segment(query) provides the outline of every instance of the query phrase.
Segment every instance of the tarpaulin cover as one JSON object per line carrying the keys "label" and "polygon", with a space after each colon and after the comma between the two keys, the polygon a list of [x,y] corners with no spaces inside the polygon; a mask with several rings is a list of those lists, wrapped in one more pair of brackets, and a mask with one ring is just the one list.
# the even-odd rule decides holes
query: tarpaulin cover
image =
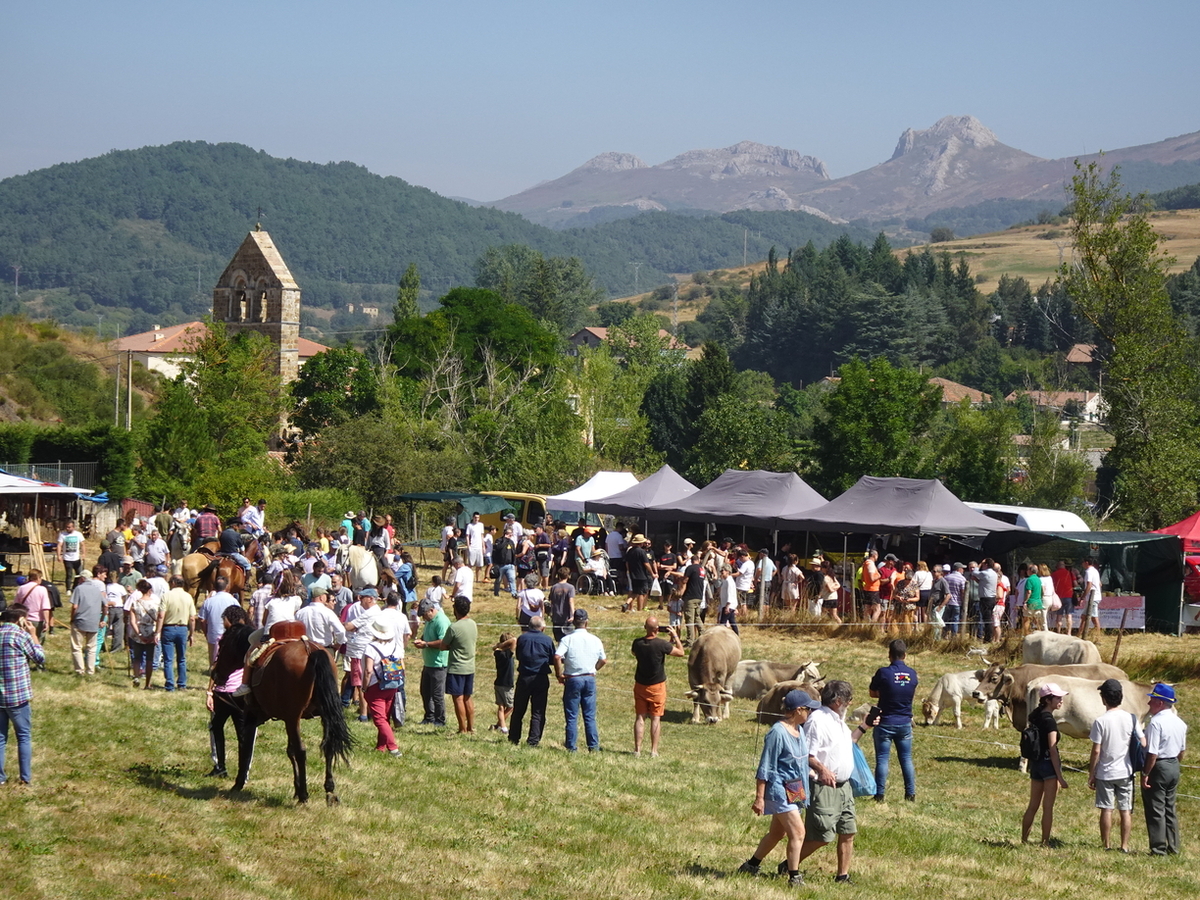
{"label": "tarpaulin cover", "polygon": [[726,471],[711,483],[685,499],[648,508],[643,514],[646,518],[657,519],[671,518],[680,520],[728,523],[775,529],[787,526],[779,523],[825,505],[826,500],[794,472],[779,473],[756,470],[731,470]]}
{"label": "tarpaulin cover", "polygon": [[597,473],[585,483],[565,493],[546,498],[546,506],[549,510],[580,513],[585,511],[585,503],[590,500],[599,500],[638,484],[637,478],[632,473],[603,471]]}
{"label": "tarpaulin cover", "polygon": [[664,465],[661,469],[634,486],[598,500],[585,501],[586,512],[620,516],[645,518],[649,517],[662,518],[660,513],[650,516],[647,508],[678,502],[696,493],[699,489],[674,471],[670,466]]}

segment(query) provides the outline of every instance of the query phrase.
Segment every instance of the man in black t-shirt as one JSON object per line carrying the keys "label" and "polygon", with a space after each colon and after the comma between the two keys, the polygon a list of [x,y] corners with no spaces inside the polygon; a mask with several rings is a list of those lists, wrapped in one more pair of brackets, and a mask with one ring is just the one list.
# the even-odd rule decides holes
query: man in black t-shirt
{"label": "man in black t-shirt", "polygon": [[635,702],[634,749],[635,756],[640,755],[646,719],[650,718],[651,743],[650,756],[657,757],[661,728],[661,717],[664,713],[667,693],[664,661],[667,656],[684,656],[683,647],[675,631],[668,626],[666,632],[670,641],[659,638],[659,623],[655,616],[650,616],[645,621],[646,635],[633,641],[631,651],[637,660],[635,674],[634,697]]}
{"label": "man in black t-shirt", "polygon": [[645,608],[654,578],[654,568],[648,549],[650,543],[644,535],[638,534],[630,541],[625,553],[625,560],[630,587],[627,601],[623,608],[624,611],[640,611]]}

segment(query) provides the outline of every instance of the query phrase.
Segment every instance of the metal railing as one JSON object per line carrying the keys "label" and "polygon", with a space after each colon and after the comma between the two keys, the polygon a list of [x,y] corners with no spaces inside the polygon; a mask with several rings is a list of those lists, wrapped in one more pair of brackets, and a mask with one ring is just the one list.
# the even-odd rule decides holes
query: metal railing
{"label": "metal railing", "polygon": [[14,464],[0,462],[0,468],[10,474],[45,482],[52,482],[80,488],[93,488],[96,478],[97,462],[59,462],[52,463]]}

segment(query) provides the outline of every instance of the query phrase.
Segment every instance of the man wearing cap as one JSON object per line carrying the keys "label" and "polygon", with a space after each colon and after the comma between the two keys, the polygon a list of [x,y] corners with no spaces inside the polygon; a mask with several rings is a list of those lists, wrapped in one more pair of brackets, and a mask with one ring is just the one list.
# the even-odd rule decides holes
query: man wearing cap
{"label": "man wearing cap", "polygon": [[668,626],[665,630],[668,639],[664,640],[660,635],[660,626],[656,617],[650,616],[644,621],[645,635],[634,640],[630,651],[636,660],[634,691],[635,718],[634,727],[634,755],[640,757],[646,721],[649,717],[651,738],[650,757],[657,757],[661,731],[661,718],[665,711],[667,695],[664,659],[669,656],[684,657],[684,651],[679,638],[674,629]]}
{"label": "man wearing cap", "polygon": [[1123,687],[1117,679],[1108,678],[1097,688],[1107,711],[1094,721],[1089,734],[1092,745],[1089,767],[1088,788],[1095,790],[1095,806],[1100,810],[1099,825],[1101,840],[1105,850],[1109,850],[1113,808],[1118,811],[1120,822],[1120,852],[1129,853],[1129,841],[1131,830],[1133,787],[1133,771],[1129,756],[1130,742],[1136,736],[1140,743],[1144,738],[1139,732],[1135,714],[1120,709],[1123,699]]}
{"label": "man wearing cap", "polygon": [[492,552],[493,565],[496,573],[493,589],[493,596],[499,596],[502,581],[514,599],[517,595],[516,578],[516,544],[513,537],[513,531],[510,524],[506,524],[501,537],[494,542]]}
{"label": "man wearing cap", "polygon": [[549,686],[549,674],[555,649],[553,641],[544,632],[544,619],[540,616],[533,616],[530,621],[528,629],[519,635],[516,642],[515,657],[519,665],[514,694],[513,711],[509,718],[508,741],[517,746],[520,742],[524,717],[528,708],[530,716],[527,744],[535,748],[540,742],[544,728]]}
{"label": "man wearing cap", "polygon": [[1186,750],[1187,727],[1175,711],[1176,696],[1174,687],[1157,682],[1149,696],[1150,719],[1146,729],[1146,761],[1141,779],[1143,803],[1151,855],[1179,854],[1180,850],[1179,826],[1176,805],[1176,798],[1180,772],[1180,762]]}
{"label": "man wearing cap", "polygon": [[943,616],[945,624],[944,634],[952,634],[957,635],[959,631],[963,601],[966,595],[967,582],[963,573],[964,565],[960,562],[955,562],[945,577],[948,591],[947,596],[943,609]]}
{"label": "man wearing cap", "polygon": [[889,665],[877,670],[869,684],[869,696],[879,701],[880,717],[874,728],[876,802],[883,802],[888,774],[891,745],[895,743],[905,786],[905,799],[913,802],[916,798],[915,770],[912,759],[912,705],[918,684],[917,673],[905,663],[907,648],[904,641],[897,639],[889,644]]}
{"label": "man wearing cap", "polygon": [[700,605],[704,598],[707,587],[707,581],[704,568],[696,558],[683,570],[682,577],[684,581],[683,600],[684,634],[684,645],[687,646],[693,640],[699,638],[701,632]]}
{"label": "man wearing cap", "polygon": [[334,601],[332,595],[320,586],[315,586],[311,592],[310,603],[302,608],[296,615],[296,620],[304,625],[306,633],[310,641],[328,649],[339,646],[346,641],[346,633],[345,628],[333,608]]}
{"label": "man wearing cap", "polygon": [[[445,691],[452,696],[459,734],[474,734],[474,711],[473,692],[478,631],[475,621],[470,618],[471,599],[460,594],[454,597],[453,606],[455,620],[438,640],[429,640],[427,628],[422,640],[414,641],[414,646],[424,650],[439,650],[447,653]],[[462,566],[460,557],[457,564],[469,574],[469,570]]]}
{"label": "man wearing cap", "polygon": [[357,703],[359,710],[358,717],[361,722],[368,722],[367,703],[363,690],[363,657],[367,647],[371,645],[373,638],[369,625],[379,616],[381,609],[378,603],[378,591],[373,587],[367,586],[357,592],[358,600],[346,610],[345,629],[347,633],[346,658],[349,666],[348,685],[350,689],[351,703]]}
{"label": "man wearing cap", "polygon": [[444,727],[446,723],[444,698],[449,654],[446,650],[423,646],[422,643],[440,642],[450,626],[449,618],[445,615],[440,602],[425,597],[419,604],[418,614],[425,622],[422,632],[422,642],[414,642],[414,646],[423,650],[423,666],[420,687],[424,716],[419,724]]}
{"label": "man wearing cap", "polygon": [[583,712],[586,744],[589,752],[599,751],[600,746],[596,717],[596,672],[606,664],[606,656],[602,641],[588,631],[588,612],[583,609],[576,609],[573,616],[574,631],[564,637],[557,647],[554,658],[554,666],[557,679],[564,687],[563,704],[566,723],[564,746],[569,752],[576,752],[579,711]]}
{"label": "man wearing cap", "polygon": [[83,580],[71,593],[70,639],[74,669],[77,675],[95,675],[96,642],[106,602],[103,582],[93,577],[92,571],[82,570],[80,575]]}
{"label": "man wearing cap", "polygon": [[653,563],[647,548],[650,543],[644,535],[636,534],[630,542],[624,557],[629,581],[629,594],[622,610],[627,612],[631,610],[639,611],[645,608],[654,577]]}

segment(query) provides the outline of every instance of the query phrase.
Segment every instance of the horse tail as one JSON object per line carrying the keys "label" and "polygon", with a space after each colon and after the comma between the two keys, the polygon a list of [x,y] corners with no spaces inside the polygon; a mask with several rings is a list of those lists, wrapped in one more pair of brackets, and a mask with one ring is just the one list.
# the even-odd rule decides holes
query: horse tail
{"label": "horse tail", "polygon": [[323,730],[321,746],[323,752],[349,765],[349,755],[354,745],[354,739],[345,718],[338,685],[328,651],[322,650],[309,653],[307,667],[313,679],[313,696],[319,707]]}

